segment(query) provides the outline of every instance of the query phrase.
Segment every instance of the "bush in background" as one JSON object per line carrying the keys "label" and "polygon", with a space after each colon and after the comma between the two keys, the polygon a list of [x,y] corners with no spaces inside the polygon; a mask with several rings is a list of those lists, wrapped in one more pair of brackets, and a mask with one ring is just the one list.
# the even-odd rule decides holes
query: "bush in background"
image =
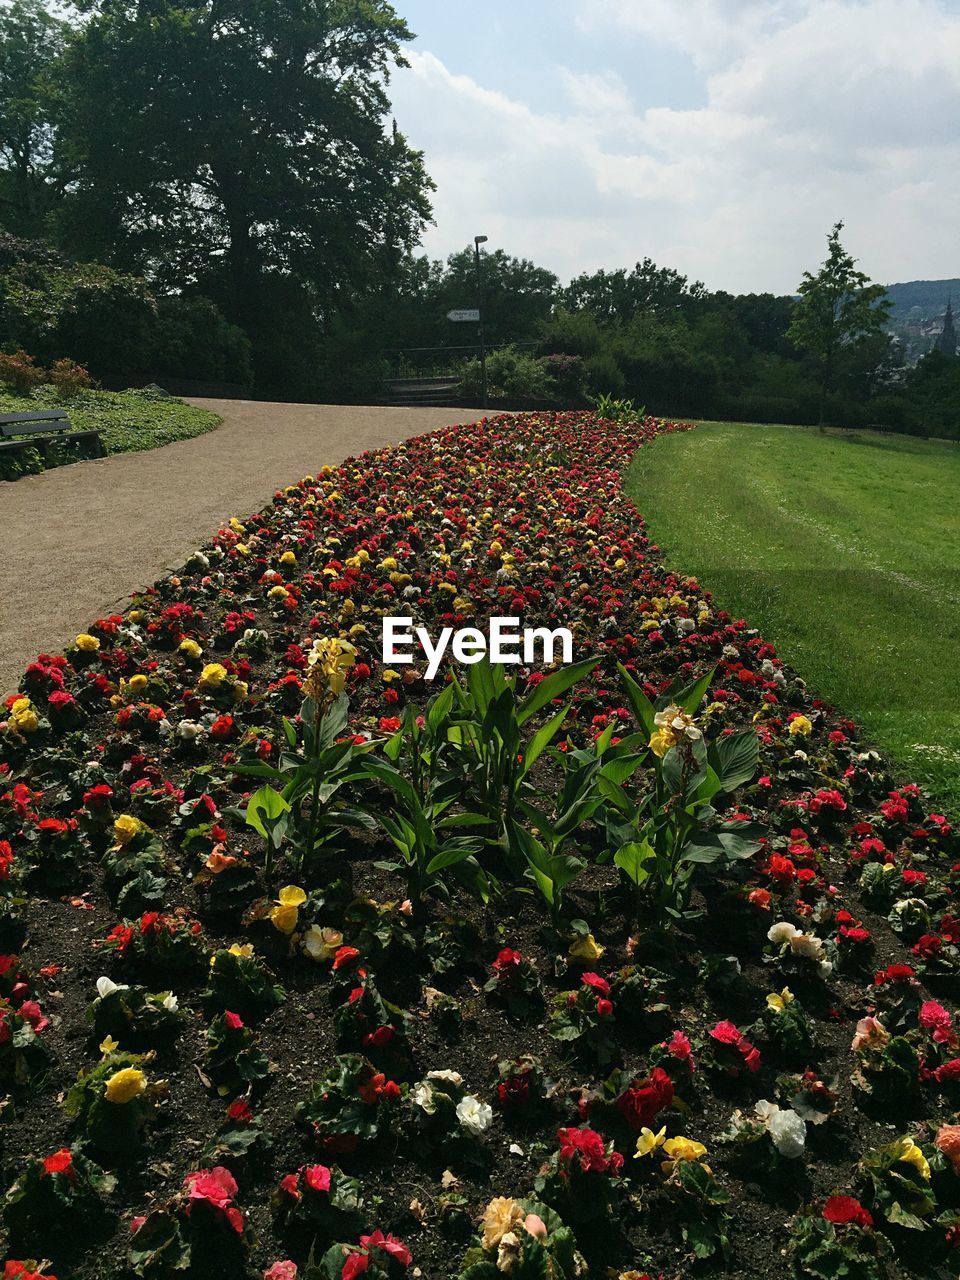
{"label": "bush in background", "polygon": [[34,357],[21,350],[11,353],[0,352],[0,385],[6,386],[21,394],[26,394],[47,380],[47,376],[43,369],[37,366]]}

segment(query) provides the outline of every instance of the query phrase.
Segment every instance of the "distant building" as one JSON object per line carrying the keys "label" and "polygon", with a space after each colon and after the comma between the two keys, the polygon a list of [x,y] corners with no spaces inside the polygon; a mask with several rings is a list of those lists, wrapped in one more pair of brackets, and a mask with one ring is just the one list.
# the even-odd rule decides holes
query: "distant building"
{"label": "distant building", "polygon": [[943,327],[934,344],[934,349],[949,357],[956,357],[958,347],[958,339],[952,309],[952,302],[948,301],[943,323]]}

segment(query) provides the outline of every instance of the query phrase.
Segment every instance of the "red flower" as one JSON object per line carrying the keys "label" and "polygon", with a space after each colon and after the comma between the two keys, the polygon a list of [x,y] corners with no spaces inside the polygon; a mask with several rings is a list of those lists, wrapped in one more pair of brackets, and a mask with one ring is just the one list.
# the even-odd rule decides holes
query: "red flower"
{"label": "red flower", "polygon": [[599,993],[602,997],[609,997],[610,993],[610,985],[604,978],[597,974],[592,972],[582,974],[581,980],[583,984],[590,987]]}
{"label": "red flower", "polygon": [[836,1195],[830,1197],[823,1206],[822,1215],[824,1219],[837,1225],[853,1224],[863,1228],[869,1228],[873,1226],[873,1220],[871,1214],[853,1197],[842,1195]]}
{"label": "red flower", "polygon": [[668,1074],[660,1067],[654,1067],[649,1077],[635,1081],[620,1095],[616,1102],[617,1108],[627,1125],[638,1134],[643,1127],[652,1128],[656,1116],[673,1102],[674,1094],[674,1085]]}
{"label": "red flower", "polygon": [[378,1028],[364,1036],[362,1041],[363,1047],[384,1048],[391,1042],[395,1034],[395,1030],[392,1026],[386,1025]]}
{"label": "red flower", "polygon": [[69,1148],[63,1148],[43,1159],[44,1175],[57,1174],[66,1174],[73,1178],[72,1161],[72,1153]]}
{"label": "red flower", "polygon": [[370,1252],[377,1248],[405,1268],[412,1262],[412,1255],[409,1249],[398,1239],[390,1234],[386,1235],[378,1229],[369,1235],[360,1237],[360,1244]]}

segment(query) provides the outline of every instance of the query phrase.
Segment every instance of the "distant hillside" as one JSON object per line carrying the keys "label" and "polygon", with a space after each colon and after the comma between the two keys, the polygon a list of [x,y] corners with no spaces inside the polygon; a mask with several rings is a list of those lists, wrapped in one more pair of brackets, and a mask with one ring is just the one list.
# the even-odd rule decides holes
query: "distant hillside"
{"label": "distant hillside", "polygon": [[888,296],[894,304],[891,319],[904,320],[913,307],[920,307],[923,319],[930,319],[942,315],[948,298],[952,297],[955,311],[960,309],[960,279],[946,279],[942,280],[923,280],[892,284],[887,286]]}

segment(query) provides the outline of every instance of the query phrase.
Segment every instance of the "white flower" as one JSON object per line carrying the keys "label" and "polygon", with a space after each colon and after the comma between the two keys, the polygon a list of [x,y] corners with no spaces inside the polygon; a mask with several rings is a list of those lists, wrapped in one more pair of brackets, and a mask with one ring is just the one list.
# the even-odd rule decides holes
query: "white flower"
{"label": "white flower", "polygon": [[789,1109],[782,1109],[776,1104],[763,1099],[755,1104],[754,1110],[759,1119],[765,1124],[771,1139],[779,1154],[788,1159],[793,1159],[801,1157],[805,1149],[806,1127],[804,1120],[796,1111]]}
{"label": "white flower", "polygon": [[184,741],[193,741],[199,738],[203,732],[202,726],[196,722],[189,720],[185,720],[180,722],[177,728],[177,733],[180,739]]}
{"label": "white flower", "polygon": [[805,1147],[806,1127],[804,1120],[792,1109],[778,1109],[769,1119],[767,1125],[770,1136],[779,1154],[788,1159],[801,1158]]}
{"label": "white flower", "polygon": [[309,957],[317,962],[332,960],[336,952],[343,943],[343,934],[339,931],[330,927],[312,924],[303,936],[301,944],[302,948]]}
{"label": "white flower", "polygon": [[793,953],[804,958],[818,961],[822,959],[823,951],[823,941],[814,935],[796,932],[790,939],[790,948]]}
{"label": "white flower", "polygon": [[171,1012],[176,1012],[178,1009],[178,998],[172,993],[167,993],[162,1002],[162,1007]]}
{"label": "white flower", "polygon": [[447,1069],[438,1069],[427,1072],[427,1080],[434,1080],[454,1085],[458,1087],[463,1085],[463,1081],[462,1077],[458,1072]]}
{"label": "white flower", "polygon": [[776,945],[782,945],[789,942],[799,934],[799,930],[791,923],[784,921],[780,921],[771,926],[767,934],[768,939]]}
{"label": "white flower", "polygon": [[696,622],[690,618],[682,618],[677,620],[677,628],[681,633],[688,634],[692,632],[696,629]]}
{"label": "white flower", "polygon": [[413,1098],[414,1104],[420,1107],[428,1114],[433,1114],[435,1110],[435,1105],[433,1095],[434,1092],[432,1086],[426,1081],[420,1081],[415,1086],[413,1094]]}
{"label": "white flower", "polygon": [[461,1125],[470,1132],[476,1135],[483,1133],[492,1123],[493,1115],[492,1107],[472,1095],[467,1095],[457,1104],[456,1115]]}
{"label": "white flower", "polygon": [[118,990],[127,990],[126,986],[122,987],[114,982],[108,976],[102,976],[97,980],[96,987],[100,999],[104,999]]}

